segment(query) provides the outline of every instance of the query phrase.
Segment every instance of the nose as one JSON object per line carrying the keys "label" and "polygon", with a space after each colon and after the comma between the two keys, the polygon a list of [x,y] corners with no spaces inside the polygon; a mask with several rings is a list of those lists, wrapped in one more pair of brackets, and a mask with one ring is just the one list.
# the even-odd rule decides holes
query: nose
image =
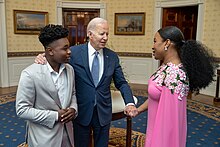
{"label": "nose", "polygon": [[71,52],[70,48],[69,47],[67,50],[67,54],[69,54],[70,56]]}
{"label": "nose", "polygon": [[108,40],[108,35],[106,34],[105,33],[103,39],[106,40]]}

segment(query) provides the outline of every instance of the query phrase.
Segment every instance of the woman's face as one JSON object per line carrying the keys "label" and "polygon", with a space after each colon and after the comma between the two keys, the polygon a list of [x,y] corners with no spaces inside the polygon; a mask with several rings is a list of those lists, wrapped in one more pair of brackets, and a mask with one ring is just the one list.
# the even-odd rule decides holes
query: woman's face
{"label": "woman's face", "polygon": [[166,52],[164,49],[166,42],[165,44],[165,40],[164,42],[163,40],[158,32],[157,32],[154,37],[154,42],[152,50],[153,50],[153,55],[156,60],[162,60],[163,62],[165,52]]}

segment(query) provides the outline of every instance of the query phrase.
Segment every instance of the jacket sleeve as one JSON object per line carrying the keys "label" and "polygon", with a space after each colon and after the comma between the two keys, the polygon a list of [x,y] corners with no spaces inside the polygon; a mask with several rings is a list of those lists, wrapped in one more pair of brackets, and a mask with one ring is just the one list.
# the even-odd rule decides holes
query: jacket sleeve
{"label": "jacket sleeve", "polygon": [[19,117],[48,127],[53,129],[58,113],[57,111],[47,110],[43,110],[37,109],[34,107],[35,105],[36,94],[34,81],[32,76],[31,75],[28,71],[24,70],[25,71],[22,71],[18,87],[17,91],[16,100],[16,112],[18,116]]}
{"label": "jacket sleeve", "polygon": [[165,86],[163,86],[161,95],[155,120],[155,124],[152,137],[152,142],[151,146],[156,147],[162,147],[160,146],[169,147],[183,147],[185,146],[187,125],[186,122],[186,97],[181,100],[178,99],[179,94],[175,93],[171,93],[171,90]]}
{"label": "jacket sleeve", "polygon": [[128,84],[128,83],[125,78],[124,75],[122,68],[120,64],[119,59],[117,55],[115,55],[115,67],[113,77],[114,83],[116,88],[120,90],[121,93],[123,98],[124,98],[125,104],[132,103],[134,103],[133,95],[130,87]]}
{"label": "jacket sleeve", "polygon": [[70,106],[70,108],[74,108],[76,112],[75,119],[77,117],[78,113],[78,108],[76,95],[75,84],[75,76],[73,71],[73,82],[72,95],[72,100]]}

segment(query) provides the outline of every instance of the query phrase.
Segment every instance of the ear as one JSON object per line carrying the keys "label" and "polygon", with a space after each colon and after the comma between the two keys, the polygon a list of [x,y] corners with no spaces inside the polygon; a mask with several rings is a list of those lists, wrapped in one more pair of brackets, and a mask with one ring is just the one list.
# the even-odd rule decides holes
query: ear
{"label": "ear", "polygon": [[47,47],[46,49],[49,54],[49,55],[53,56],[54,52],[53,54],[53,49],[51,47]]}
{"label": "ear", "polygon": [[171,42],[170,38],[169,40],[168,38],[165,42],[165,47],[169,48],[168,47],[170,46]]}
{"label": "ear", "polygon": [[91,38],[89,37],[93,34],[91,33],[93,32],[89,31],[88,30],[87,37]]}

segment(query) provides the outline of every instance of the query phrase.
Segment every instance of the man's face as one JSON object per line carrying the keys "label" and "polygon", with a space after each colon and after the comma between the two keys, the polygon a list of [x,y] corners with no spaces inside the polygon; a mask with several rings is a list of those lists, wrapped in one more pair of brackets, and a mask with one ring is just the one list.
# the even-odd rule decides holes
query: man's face
{"label": "man's face", "polygon": [[54,62],[60,63],[64,63],[69,61],[70,57],[71,51],[70,52],[69,42],[67,38],[63,38],[59,39],[50,44],[50,49],[51,47],[50,54],[51,55],[53,60],[54,60]]}
{"label": "man's face", "polygon": [[99,23],[101,24],[97,24],[95,29],[93,31],[89,31],[88,34],[90,41],[91,45],[97,50],[99,50],[105,47],[106,44],[108,40],[109,28],[107,23]]}

